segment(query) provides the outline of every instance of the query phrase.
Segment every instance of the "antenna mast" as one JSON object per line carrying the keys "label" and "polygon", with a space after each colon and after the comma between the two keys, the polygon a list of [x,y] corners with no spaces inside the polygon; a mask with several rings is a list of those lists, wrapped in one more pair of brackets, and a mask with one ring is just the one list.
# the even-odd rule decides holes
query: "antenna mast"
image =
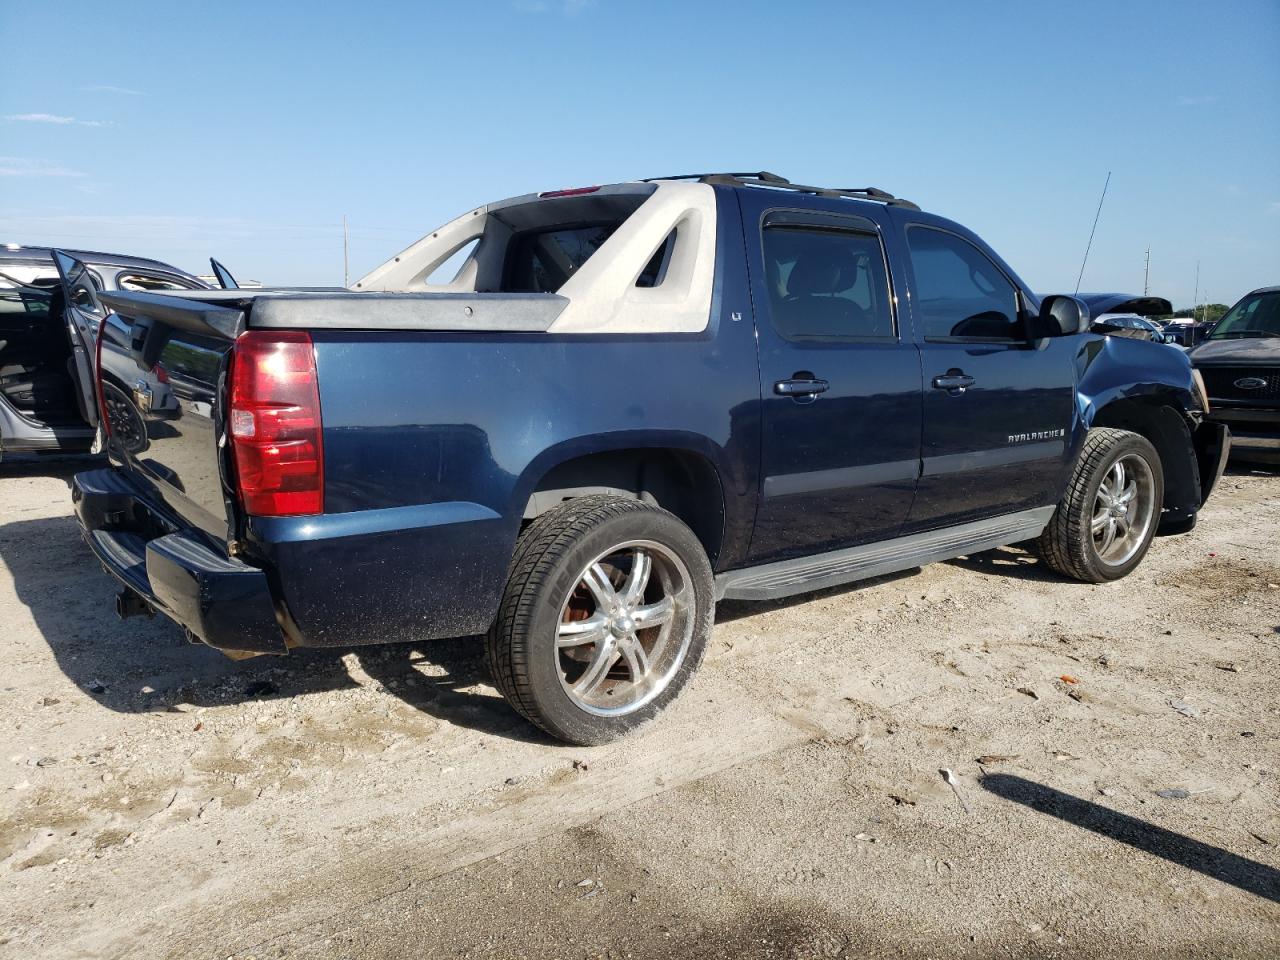
{"label": "antenna mast", "polygon": [[1149,279],[1150,257],[1150,246],[1148,246],[1146,253],[1146,258],[1144,274],[1144,297],[1149,296]]}
{"label": "antenna mast", "polygon": [[1075,293],[1078,293],[1083,274],[1094,236],[1109,183],[1111,171],[1108,172],[1093,224],[1075,288]]}

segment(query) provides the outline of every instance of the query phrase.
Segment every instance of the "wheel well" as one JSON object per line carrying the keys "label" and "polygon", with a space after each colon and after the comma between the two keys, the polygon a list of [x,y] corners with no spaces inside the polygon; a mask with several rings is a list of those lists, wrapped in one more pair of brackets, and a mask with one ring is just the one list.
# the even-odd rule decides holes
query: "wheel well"
{"label": "wheel well", "polygon": [[1110,427],[1138,433],[1152,443],[1160,457],[1165,486],[1163,507],[1168,521],[1173,522],[1195,515],[1200,503],[1200,488],[1197,461],[1189,430],[1181,413],[1168,404],[1152,404],[1129,400],[1118,400],[1109,404],[1096,415],[1091,425],[1095,427]]}
{"label": "wheel well", "polygon": [[713,564],[720,550],[724,527],[724,498],[718,474],[711,462],[702,455],[685,450],[641,448],[606,452],[579,457],[554,466],[538,482],[525,507],[524,521],[532,520],[566,500],[590,494],[608,493],[654,503],[678,517],[696,534]]}

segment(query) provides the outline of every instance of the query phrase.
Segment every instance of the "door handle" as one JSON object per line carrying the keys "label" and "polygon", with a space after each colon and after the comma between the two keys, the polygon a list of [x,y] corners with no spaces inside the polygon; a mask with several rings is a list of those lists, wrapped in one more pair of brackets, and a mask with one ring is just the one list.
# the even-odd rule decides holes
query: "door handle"
{"label": "door handle", "polygon": [[811,399],[828,390],[829,384],[827,380],[812,378],[794,378],[777,381],[774,385],[774,392],[779,395],[802,399],[807,398]]}
{"label": "door handle", "polygon": [[946,390],[949,395],[956,396],[962,395],[967,389],[976,383],[975,378],[966,374],[957,369],[951,369],[946,374],[933,377],[932,386],[936,389]]}

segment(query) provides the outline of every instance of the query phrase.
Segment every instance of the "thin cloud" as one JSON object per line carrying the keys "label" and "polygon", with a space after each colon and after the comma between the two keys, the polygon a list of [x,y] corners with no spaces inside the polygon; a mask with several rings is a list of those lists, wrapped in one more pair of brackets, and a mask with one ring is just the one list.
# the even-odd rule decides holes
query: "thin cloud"
{"label": "thin cloud", "polygon": [[129,88],[110,85],[93,85],[81,88],[83,92],[94,93],[99,93],[128,96],[145,96],[145,92]]}
{"label": "thin cloud", "polygon": [[594,5],[595,0],[561,0],[557,3],[553,3],[548,0],[512,0],[511,7],[517,12],[527,14],[540,15],[558,12],[567,17],[571,17]]}
{"label": "thin cloud", "polygon": [[105,127],[110,127],[110,120],[84,120],[78,119],[73,116],[61,116],[57,114],[9,114],[4,117],[14,123],[49,123],[64,127]]}
{"label": "thin cloud", "polygon": [[85,120],[66,116],[43,113],[27,113],[25,114],[11,114],[4,117],[5,121],[17,122],[40,123],[56,125],[76,125],[92,127],[103,127],[112,125],[111,121]]}
{"label": "thin cloud", "polygon": [[1199,95],[1195,96],[1186,95],[1178,97],[1177,104],[1180,106],[1199,106],[1213,103],[1218,100],[1218,96],[1208,95]]}
{"label": "thin cloud", "polygon": [[85,177],[84,173],[42,160],[36,159],[13,157],[0,157],[0,177],[67,177],[74,178]]}

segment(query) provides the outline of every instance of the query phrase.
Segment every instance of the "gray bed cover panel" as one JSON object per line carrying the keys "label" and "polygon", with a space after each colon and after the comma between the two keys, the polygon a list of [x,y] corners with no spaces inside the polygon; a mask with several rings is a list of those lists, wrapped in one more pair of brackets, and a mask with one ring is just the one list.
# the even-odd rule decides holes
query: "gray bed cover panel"
{"label": "gray bed cover panel", "polygon": [[254,298],[249,320],[250,328],[287,328],[314,329],[545,332],[567,306],[568,299],[554,294],[468,293],[372,293],[344,291],[340,293],[264,293]]}

